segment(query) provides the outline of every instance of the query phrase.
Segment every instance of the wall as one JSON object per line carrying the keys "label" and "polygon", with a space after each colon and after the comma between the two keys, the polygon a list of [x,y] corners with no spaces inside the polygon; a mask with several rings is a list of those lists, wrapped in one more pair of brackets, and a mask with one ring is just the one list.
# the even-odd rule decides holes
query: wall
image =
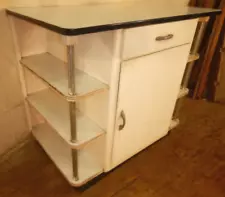
{"label": "wall", "polygon": [[0,22],[1,26],[0,37],[0,44],[1,42],[0,49],[0,155],[16,144],[18,142],[24,138],[28,133],[28,128],[26,120],[25,111],[23,103],[23,98],[19,81],[17,70],[17,65],[10,27],[4,10],[0,10]]}
{"label": "wall", "polygon": [[[99,1],[101,2],[112,1],[123,1],[121,0],[0,0],[0,22],[1,26],[0,37],[0,95],[0,155],[15,145],[20,141],[25,138],[26,135],[28,135],[28,126],[26,120],[25,111],[23,101],[23,97],[21,91],[17,69],[17,65],[15,53],[12,39],[12,35],[7,18],[4,11],[1,7],[3,8],[7,6],[35,6],[40,5],[63,4],[74,4],[87,3]],[[171,5],[176,4],[184,5],[187,4],[188,0],[171,0]],[[169,1],[167,0],[159,0],[162,1]]]}

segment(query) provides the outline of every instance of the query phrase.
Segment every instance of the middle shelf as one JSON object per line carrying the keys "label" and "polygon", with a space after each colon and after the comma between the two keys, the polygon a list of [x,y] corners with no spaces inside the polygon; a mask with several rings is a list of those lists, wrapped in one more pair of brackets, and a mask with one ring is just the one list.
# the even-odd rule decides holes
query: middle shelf
{"label": "middle shelf", "polygon": [[[39,54],[25,57],[22,58],[21,63],[23,65],[37,76],[43,80],[50,85],[50,86],[58,91],[63,95],[67,97],[71,97],[68,93],[68,72],[67,74],[68,69],[66,63],[50,54],[51,53],[41,53],[43,54]],[[108,88],[108,85],[89,75],[84,72],[77,69],[75,69],[75,86],[76,96],[83,96],[91,94]]]}
{"label": "middle shelf", "polygon": [[99,127],[96,123],[84,115],[78,110],[76,110],[76,125],[77,139],[77,143],[72,143],[70,139],[71,137],[70,124],[69,109],[69,105],[67,101],[57,95],[49,89],[46,89],[30,95],[27,99],[31,106],[37,110],[41,115],[62,138],[69,144],[74,148],[78,148],[83,145],[96,138],[104,134],[104,130]]}

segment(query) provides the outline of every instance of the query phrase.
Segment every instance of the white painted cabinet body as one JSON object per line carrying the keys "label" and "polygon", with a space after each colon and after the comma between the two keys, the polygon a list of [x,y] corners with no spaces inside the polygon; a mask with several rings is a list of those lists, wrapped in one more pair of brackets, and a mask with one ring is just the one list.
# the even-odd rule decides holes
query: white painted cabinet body
{"label": "white painted cabinet body", "polygon": [[[78,187],[86,183],[103,172],[109,171],[167,134],[187,61],[190,49],[196,28],[199,14],[204,13],[207,17],[212,10],[192,9],[183,8],[168,10],[146,1],[141,4],[126,3],[97,6],[65,7],[9,8],[8,13],[12,15],[10,19],[15,41],[18,59],[18,68],[23,89],[27,115],[30,127],[40,144],[71,185]],[[97,17],[99,11],[103,17]]]}
{"label": "white painted cabinet body", "polygon": [[[121,66],[117,111],[117,117],[114,140],[112,157],[113,165],[115,166],[126,160],[135,154],[164,136],[168,133],[168,129],[171,121],[172,115],[179,91],[182,78],[191,45],[187,44],[182,46],[149,55],[123,62]],[[119,131],[119,124],[124,124],[124,128]],[[122,121],[121,112],[124,112],[124,122]]]}

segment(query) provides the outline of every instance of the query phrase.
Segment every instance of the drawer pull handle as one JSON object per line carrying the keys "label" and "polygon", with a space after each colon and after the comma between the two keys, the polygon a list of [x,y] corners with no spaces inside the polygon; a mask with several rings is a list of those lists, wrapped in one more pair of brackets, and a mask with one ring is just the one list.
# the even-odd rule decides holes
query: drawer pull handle
{"label": "drawer pull handle", "polygon": [[121,111],[120,116],[122,120],[123,121],[121,125],[119,125],[119,131],[123,130],[126,124],[126,117],[124,111]]}
{"label": "drawer pull handle", "polygon": [[156,37],[156,39],[154,40],[159,41],[163,41],[172,39],[174,36],[173,34],[169,34],[165,36],[160,36]]}

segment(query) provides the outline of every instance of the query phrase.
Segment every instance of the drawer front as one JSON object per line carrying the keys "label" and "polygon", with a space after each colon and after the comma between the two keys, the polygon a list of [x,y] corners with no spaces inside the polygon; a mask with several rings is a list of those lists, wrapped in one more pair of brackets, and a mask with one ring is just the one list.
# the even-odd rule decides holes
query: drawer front
{"label": "drawer front", "polygon": [[124,42],[122,58],[124,60],[144,55],[174,47],[192,42],[196,30],[198,19],[193,19],[195,20],[190,20],[168,23],[148,26],[128,29],[124,30]]}

